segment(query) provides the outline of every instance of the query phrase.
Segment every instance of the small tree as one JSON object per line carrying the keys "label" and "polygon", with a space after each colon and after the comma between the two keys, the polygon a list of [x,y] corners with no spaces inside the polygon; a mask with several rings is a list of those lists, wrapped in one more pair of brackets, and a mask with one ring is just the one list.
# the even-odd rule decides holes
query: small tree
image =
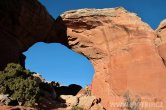
{"label": "small tree", "polygon": [[32,76],[33,73],[28,70],[26,70],[18,64],[11,63],[7,65],[7,66],[4,70],[4,71],[0,73],[0,93],[3,94],[9,94],[9,98],[12,100],[16,100],[23,105],[28,106],[32,106],[37,102],[39,95],[39,85],[35,77]]}

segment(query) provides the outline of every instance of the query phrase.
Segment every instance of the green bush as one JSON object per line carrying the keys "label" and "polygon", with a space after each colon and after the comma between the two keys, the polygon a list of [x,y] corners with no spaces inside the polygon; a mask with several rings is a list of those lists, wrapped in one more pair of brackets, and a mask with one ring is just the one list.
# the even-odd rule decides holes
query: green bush
{"label": "green bush", "polygon": [[32,76],[33,73],[28,70],[26,70],[18,64],[11,63],[7,65],[7,66],[4,70],[4,71],[0,73],[0,94],[9,94],[9,98],[12,100],[16,100],[19,102],[17,103],[22,103],[22,105],[27,106],[33,106],[37,101],[39,97],[39,85],[35,77]]}
{"label": "green bush", "polygon": [[74,106],[70,109],[73,110],[85,110],[83,108],[76,106]]}

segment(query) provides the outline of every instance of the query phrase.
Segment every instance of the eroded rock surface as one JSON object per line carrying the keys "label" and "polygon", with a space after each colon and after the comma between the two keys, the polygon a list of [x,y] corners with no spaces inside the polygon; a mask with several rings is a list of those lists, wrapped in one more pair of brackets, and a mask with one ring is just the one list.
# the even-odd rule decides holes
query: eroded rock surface
{"label": "eroded rock surface", "polygon": [[[142,98],[142,102],[146,101],[156,102],[161,101],[165,105],[165,98],[166,90],[163,86],[166,82],[166,69],[162,60],[158,52],[156,45],[156,39],[157,37],[155,33],[148,24],[142,22],[140,18],[136,14],[128,12],[122,8],[110,8],[106,9],[84,9],[68,11],[61,15],[68,28],[67,32],[69,43],[70,48],[75,51],[87,57],[93,64],[95,69],[95,73],[92,84],[92,93],[96,96],[101,98],[104,105],[108,110],[113,110],[117,109],[116,102],[123,102],[123,96],[126,92],[130,92],[133,96],[138,96]],[[160,108],[155,107],[155,108],[148,107],[144,109],[151,110],[158,110],[164,109],[164,107]],[[165,33],[160,32],[161,36],[165,37]],[[164,55],[162,59],[166,58]],[[163,28],[163,25],[160,27]]]}
{"label": "eroded rock surface", "polygon": [[29,48],[35,43],[38,42],[47,42],[45,43],[53,42],[57,42],[61,43],[66,44],[67,41],[65,37],[66,35],[66,27],[60,17],[56,20],[55,20],[50,16],[46,10],[38,1],[39,0],[7,0],[3,1],[0,1],[0,54],[0,70],[1,70],[5,67],[7,63],[12,63],[10,62],[24,64],[25,58],[21,53],[25,51]]}
{"label": "eroded rock surface", "polygon": [[156,43],[158,47],[159,55],[163,58],[165,65],[166,63],[166,50],[165,52],[166,48],[166,20],[163,20],[160,24],[158,28],[156,30],[157,38],[156,39]]}

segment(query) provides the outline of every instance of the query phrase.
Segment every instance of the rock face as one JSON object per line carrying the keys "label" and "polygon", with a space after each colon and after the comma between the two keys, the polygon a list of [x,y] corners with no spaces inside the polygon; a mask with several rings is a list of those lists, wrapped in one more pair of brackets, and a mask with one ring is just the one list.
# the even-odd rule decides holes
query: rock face
{"label": "rock face", "polygon": [[[111,8],[107,9],[84,9],[68,11],[61,15],[68,28],[67,29],[68,40],[70,48],[75,51],[87,57],[92,63],[94,65],[95,73],[92,84],[92,93],[96,96],[101,98],[104,105],[108,110],[119,110],[122,105],[116,105],[120,102],[124,101],[123,96],[127,91],[134,96],[132,97],[139,96],[141,99],[142,103],[147,102],[161,103],[165,105],[165,100],[166,88],[163,87],[163,84],[166,83],[166,69],[162,59],[166,60],[166,55],[164,51],[166,47],[163,44],[161,49],[159,46],[159,54],[157,47],[159,43],[157,39],[156,33],[152,30],[150,26],[143,22],[141,20],[136,14],[127,12],[124,8]],[[165,34],[166,30],[165,28],[166,24],[164,21],[159,27],[157,31],[159,36],[161,36],[161,39],[166,39]],[[154,107],[143,107],[147,110],[161,110],[165,108],[157,105]]]}
{"label": "rock face", "polygon": [[66,37],[66,27],[60,17],[56,20],[55,20],[50,16],[46,10],[38,1],[39,0],[7,0],[3,1],[0,1],[0,53],[1,51],[0,58],[0,70],[1,70],[5,67],[7,63],[11,63],[11,62],[24,64],[25,58],[21,53],[25,51],[35,43],[38,42],[47,42],[45,43],[53,42],[57,42],[61,43],[66,44],[67,40],[65,37]]}
{"label": "rock face", "polygon": [[158,28],[156,30],[157,38],[156,39],[156,43],[158,47],[159,55],[163,58],[165,65],[166,63],[166,50],[165,52],[166,46],[166,20],[163,20],[160,24]]}

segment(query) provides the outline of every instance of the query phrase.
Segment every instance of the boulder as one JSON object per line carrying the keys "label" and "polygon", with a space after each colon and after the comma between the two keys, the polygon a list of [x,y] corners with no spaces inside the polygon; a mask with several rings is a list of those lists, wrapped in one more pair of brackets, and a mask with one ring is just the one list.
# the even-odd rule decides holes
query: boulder
{"label": "boulder", "polygon": [[61,95],[60,98],[62,100],[66,103],[66,105],[71,107],[74,106],[78,105],[79,101],[78,97],[71,95]]}
{"label": "boulder", "polygon": [[9,105],[12,100],[8,97],[10,95],[6,94],[8,95],[2,94],[0,94],[0,106],[3,105]]}
{"label": "boulder", "polygon": [[68,95],[61,95],[59,100],[63,103],[65,103],[67,105],[66,109],[70,109],[71,110],[72,107],[78,107],[82,108],[86,110],[104,110],[104,109],[100,102],[100,99],[98,99],[94,96],[91,96],[81,95],[80,94],[76,96]]}
{"label": "boulder", "polygon": [[79,97],[79,101],[78,106],[87,110],[88,110],[92,107],[93,103],[94,101],[95,103],[96,98],[93,96],[84,96],[86,95]]}

